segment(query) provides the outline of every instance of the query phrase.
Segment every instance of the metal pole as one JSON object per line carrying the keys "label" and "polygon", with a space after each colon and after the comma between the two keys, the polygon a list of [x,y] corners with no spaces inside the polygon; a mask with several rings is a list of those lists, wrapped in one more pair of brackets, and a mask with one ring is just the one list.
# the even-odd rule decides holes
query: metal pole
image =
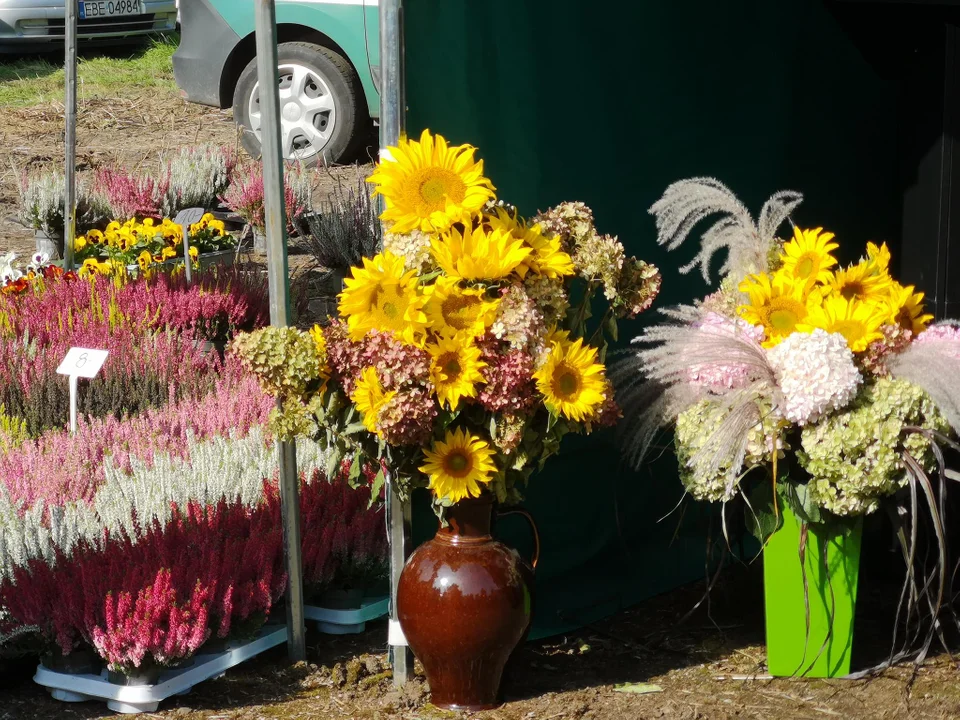
{"label": "metal pole", "polygon": [[[277,326],[289,326],[290,318],[286,240],[286,213],[284,205],[283,168],[279,106],[279,81],[275,0],[255,0],[256,51],[261,119],[261,138],[264,191],[265,224],[271,323]],[[300,514],[295,444],[281,441],[278,445],[281,503],[286,565],[288,576],[287,598],[288,656],[293,662],[306,659],[300,531]]]}
{"label": "metal pole", "polygon": [[77,0],[68,0],[65,4],[65,166],[64,217],[64,242],[63,259],[64,270],[72,270],[74,265],[74,251],[76,208],[76,164],[77,82],[77,24],[78,4]]}
{"label": "metal pole", "polygon": [[[402,0],[380,0],[379,9],[381,76],[380,88],[381,104],[380,120],[381,148],[397,144],[404,131],[405,119],[403,5]],[[400,629],[397,612],[396,595],[400,574],[412,549],[412,519],[409,503],[403,503],[397,495],[394,485],[388,476],[386,517],[388,538],[390,545],[390,569],[391,595],[388,644],[395,685],[402,685],[413,678],[413,656]]]}

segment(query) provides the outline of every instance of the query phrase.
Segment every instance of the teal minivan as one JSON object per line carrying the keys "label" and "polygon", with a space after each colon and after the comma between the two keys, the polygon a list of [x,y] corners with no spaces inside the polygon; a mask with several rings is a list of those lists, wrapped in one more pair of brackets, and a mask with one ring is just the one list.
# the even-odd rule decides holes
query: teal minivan
{"label": "teal minivan", "polygon": [[[379,71],[378,0],[276,0],[283,157],[309,165],[352,158],[379,114],[379,98],[375,80]],[[173,58],[175,79],[183,95],[191,101],[223,108],[232,107],[245,149],[255,157],[260,155],[260,115],[255,53],[254,2],[233,0],[181,0],[181,43]]]}

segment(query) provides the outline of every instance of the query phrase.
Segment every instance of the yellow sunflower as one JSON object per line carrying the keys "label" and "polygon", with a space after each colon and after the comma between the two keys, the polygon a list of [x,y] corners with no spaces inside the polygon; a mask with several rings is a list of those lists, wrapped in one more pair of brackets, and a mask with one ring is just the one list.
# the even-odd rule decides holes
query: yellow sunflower
{"label": "yellow sunflower", "polygon": [[903,330],[909,330],[915,335],[925,330],[930,321],[933,320],[933,315],[924,313],[924,292],[915,292],[915,286],[902,286],[894,281],[889,298],[889,306],[890,312],[889,321],[900,326]]}
{"label": "yellow sunflower", "polygon": [[452,336],[460,333],[470,337],[481,337],[494,321],[499,300],[488,300],[484,290],[479,288],[461,288],[457,280],[441,276],[428,290],[425,308],[432,330],[440,336]]}
{"label": "yellow sunflower", "polygon": [[884,302],[892,290],[893,282],[886,270],[880,270],[873,260],[867,259],[845,269],[839,269],[829,278],[828,283],[831,294],[841,296],[845,299],[850,300],[855,299],[863,302],[878,303]]}
{"label": "yellow sunflower", "polygon": [[552,413],[564,416],[578,422],[590,418],[605,399],[605,367],[597,361],[597,349],[583,344],[582,338],[571,342],[562,340],[553,343],[542,366],[534,375],[539,391],[543,395],[547,409]]}
{"label": "yellow sunflower", "polygon": [[489,443],[459,427],[456,431],[447,431],[443,441],[435,440],[430,449],[424,449],[425,463],[419,469],[429,477],[429,487],[438,498],[447,498],[454,503],[468,497],[478,497],[481,492],[481,483],[485,484],[491,481],[496,470],[493,460],[495,453],[490,447]]}
{"label": "yellow sunflower", "polygon": [[384,197],[386,207],[380,218],[391,223],[391,233],[402,233],[417,229],[428,233],[444,231],[454,223],[463,222],[467,224],[478,214],[486,202],[494,197],[494,188],[490,180],[483,176],[483,162],[474,160],[474,148],[468,145],[450,146],[441,135],[432,136],[428,130],[424,130],[419,142],[403,138],[397,147],[389,147],[368,181],[377,185],[375,193]]}
{"label": "yellow sunflower", "polygon": [[363,268],[352,268],[352,276],[344,281],[345,289],[339,296],[339,312],[347,321],[351,339],[358,340],[371,330],[391,331],[404,342],[417,345],[422,342],[427,320],[423,310],[425,299],[418,291],[416,271],[404,271],[404,259],[386,251],[372,258],[363,258]]}
{"label": "yellow sunflower", "polygon": [[796,280],[778,271],[772,278],[766,273],[752,275],[739,284],[739,290],[748,295],[751,304],[739,306],[738,313],[750,324],[763,327],[765,332],[764,347],[773,347],[797,330],[798,324],[804,321],[809,311],[810,306],[818,304],[820,297],[819,290],[806,291],[806,281]]}
{"label": "yellow sunflower", "polygon": [[523,240],[515,238],[508,232],[501,230],[488,231],[481,226],[474,229],[467,225],[462,234],[456,229],[440,238],[431,239],[431,253],[437,264],[448,277],[472,280],[498,280],[510,274],[533,253],[531,247],[526,247]]}
{"label": "yellow sunflower", "polygon": [[830,333],[839,333],[845,337],[851,350],[855,353],[865,351],[870,343],[883,337],[880,328],[888,319],[889,311],[882,305],[846,298],[840,295],[831,295],[824,299],[820,307],[813,307],[804,322],[798,325],[798,331],[808,332],[815,328],[820,328]]}
{"label": "yellow sunflower", "polygon": [[481,369],[487,366],[480,358],[480,349],[467,338],[458,336],[454,338],[440,338],[435,344],[429,344],[425,347],[431,356],[430,378],[434,385],[437,396],[441,406],[446,405],[451,410],[456,410],[462,397],[477,397],[477,384],[485,382]]}
{"label": "yellow sunflower", "polygon": [[544,236],[540,224],[529,225],[509,213],[505,208],[497,207],[492,215],[487,216],[486,222],[491,229],[508,231],[515,238],[522,240],[532,251],[528,257],[518,268],[518,272],[522,277],[529,271],[551,278],[558,278],[574,274],[574,266],[571,256],[561,249],[561,242],[559,238],[551,238]]}
{"label": "yellow sunflower", "polygon": [[362,417],[362,422],[368,431],[382,437],[382,432],[378,427],[379,414],[384,405],[390,401],[396,393],[395,391],[385,392],[375,368],[371,366],[364,369],[350,397]]}
{"label": "yellow sunflower", "polygon": [[891,258],[891,254],[885,242],[878,247],[874,242],[867,242],[867,259],[873,261],[877,269],[884,272],[888,271]]}
{"label": "yellow sunflower", "polygon": [[783,271],[794,280],[803,283],[804,289],[808,291],[818,282],[825,282],[830,276],[829,269],[838,262],[829,252],[840,246],[834,240],[834,233],[822,233],[822,228],[803,230],[795,226],[793,238],[784,245],[781,257]]}

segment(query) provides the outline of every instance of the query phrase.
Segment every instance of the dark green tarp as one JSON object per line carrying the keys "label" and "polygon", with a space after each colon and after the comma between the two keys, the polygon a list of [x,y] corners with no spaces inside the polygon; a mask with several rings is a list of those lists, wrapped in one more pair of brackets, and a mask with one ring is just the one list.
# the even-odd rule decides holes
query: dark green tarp
{"label": "dark green tarp", "polygon": [[[671,181],[706,174],[728,183],[754,211],[776,189],[802,190],[807,198],[796,217],[803,226],[821,225],[838,233],[847,260],[857,257],[868,239],[894,240],[899,226],[894,95],[866,64],[823,3],[816,0],[748,0],[611,3],[580,0],[409,0],[405,3],[408,125],[411,136],[426,126],[455,142],[476,144],[500,195],[528,215],[564,200],[583,200],[594,209],[599,231],[618,235],[630,252],[659,265],[665,274],[660,306],[703,295],[707,288],[697,276],[681,276],[676,269],[692,257],[693,246],[669,257],[656,246],[652,218],[645,212]],[[656,593],[704,576],[705,510],[689,509],[676,536],[678,513],[659,524],[681,495],[670,453],[637,473],[621,468],[612,436],[596,436],[572,439],[531,485],[526,505],[539,520],[545,549],[538,577],[535,634],[551,634],[594,619]],[[434,527],[428,516],[418,515],[416,533],[422,536]],[[511,519],[510,540],[522,544],[524,530]]]}

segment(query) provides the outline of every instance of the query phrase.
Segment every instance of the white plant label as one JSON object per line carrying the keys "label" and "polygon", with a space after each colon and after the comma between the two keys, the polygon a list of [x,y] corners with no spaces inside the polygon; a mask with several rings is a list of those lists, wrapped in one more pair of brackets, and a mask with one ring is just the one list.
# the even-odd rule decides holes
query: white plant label
{"label": "white plant label", "polygon": [[78,347],[72,347],[67,354],[57,369],[57,373],[69,376],[70,406],[70,427],[71,433],[76,433],[77,417],[77,392],[78,378],[82,377],[90,379],[95,377],[102,367],[108,355],[108,351],[104,350]]}
{"label": "white plant label", "polygon": [[72,347],[67,354],[57,369],[58,374],[87,378],[94,378],[100,371],[108,355],[108,351],[78,347]]}

